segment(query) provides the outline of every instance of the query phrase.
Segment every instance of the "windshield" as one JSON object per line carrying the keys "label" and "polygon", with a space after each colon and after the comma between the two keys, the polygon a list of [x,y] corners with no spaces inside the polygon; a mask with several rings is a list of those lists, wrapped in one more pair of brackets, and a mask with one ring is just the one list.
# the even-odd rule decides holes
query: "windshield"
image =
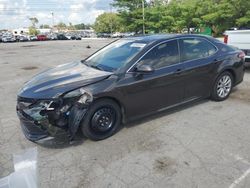
{"label": "windshield", "polygon": [[107,71],[109,72],[113,72],[123,67],[134,57],[147,45],[144,43],[139,43],[134,41],[136,40],[122,39],[110,44],[99,51],[84,61],[84,64],[91,67],[101,70]]}

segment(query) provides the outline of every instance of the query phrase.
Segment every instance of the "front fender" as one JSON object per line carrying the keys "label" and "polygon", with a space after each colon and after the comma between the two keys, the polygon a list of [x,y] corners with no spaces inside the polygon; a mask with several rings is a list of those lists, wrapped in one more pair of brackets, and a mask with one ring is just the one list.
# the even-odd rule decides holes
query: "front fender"
{"label": "front fender", "polygon": [[68,123],[69,127],[69,132],[70,140],[73,140],[77,131],[80,126],[81,121],[86,114],[88,109],[87,107],[79,104],[75,104],[72,108],[70,112]]}

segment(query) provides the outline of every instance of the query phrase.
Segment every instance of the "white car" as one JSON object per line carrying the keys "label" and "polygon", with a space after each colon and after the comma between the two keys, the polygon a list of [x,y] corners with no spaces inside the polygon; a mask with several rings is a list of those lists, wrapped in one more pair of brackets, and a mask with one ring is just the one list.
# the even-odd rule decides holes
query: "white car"
{"label": "white car", "polygon": [[248,63],[250,63],[250,29],[248,30],[231,30],[225,31],[224,36],[224,42],[228,44],[236,47],[244,51],[245,55],[245,61]]}
{"label": "white car", "polygon": [[16,38],[13,36],[9,35],[7,36],[3,36],[2,38],[2,42],[6,43],[9,42],[16,42]]}

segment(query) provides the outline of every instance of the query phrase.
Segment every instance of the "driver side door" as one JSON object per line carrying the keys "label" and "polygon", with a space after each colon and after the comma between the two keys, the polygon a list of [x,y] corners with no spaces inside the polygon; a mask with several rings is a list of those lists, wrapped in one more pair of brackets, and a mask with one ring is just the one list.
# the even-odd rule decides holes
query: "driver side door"
{"label": "driver side door", "polygon": [[[180,64],[179,49],[177,40],[173,40],[164,42],[157,45],[150,50],[145,54],[141,58],[126,74],[124,78],[119,81],[118,86],[118,90],[122,93],[123,97],[123,104],[125,104],[126,112],[125,112],[128,119],[132,119],[139,116],[143,116],[150,113],[163,110],[171,106],[175,105],[179,103],[183,100],[184,94],[184,85],[183,78],[181,72],[183,69],[183,65]],[[154,71],[146,72],[139,72],[138,70],[141,65],[147,65],[151,66]]]}

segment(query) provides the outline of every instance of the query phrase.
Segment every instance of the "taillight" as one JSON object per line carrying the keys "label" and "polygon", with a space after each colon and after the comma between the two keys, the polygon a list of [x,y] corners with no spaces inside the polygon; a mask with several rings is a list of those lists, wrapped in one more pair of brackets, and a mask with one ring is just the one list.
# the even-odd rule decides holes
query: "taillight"
{"label": "taillight", "polygon": [[239,58],[244,59],[245,57],[245,53],[243,51],[239,53],[238,56]]}
{"label": "taillight", "polygon": [[228,35],[224,35],[224,43],[226,43],[227,45],[228,41]]}

